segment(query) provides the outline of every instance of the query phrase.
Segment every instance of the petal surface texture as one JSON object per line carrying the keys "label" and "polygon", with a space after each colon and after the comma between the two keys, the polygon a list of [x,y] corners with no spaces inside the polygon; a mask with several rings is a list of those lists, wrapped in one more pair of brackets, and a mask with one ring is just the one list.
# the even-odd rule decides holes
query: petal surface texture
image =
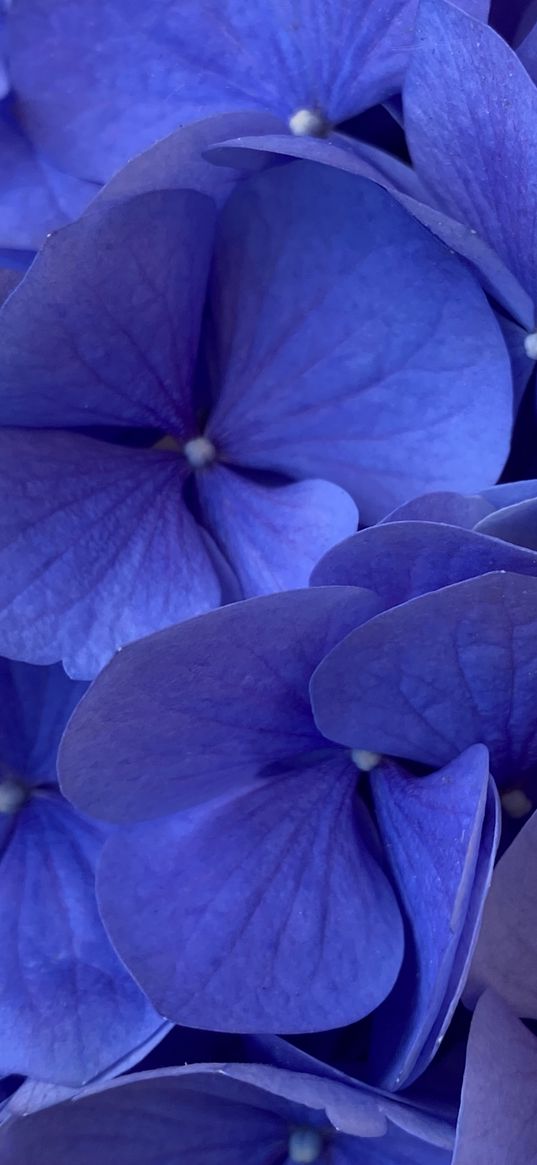
{"label": "petal surface texture", "polygon": [[371,837],[355,803],[356,768],[343,751],[261,784],[221,804],[121,831],[105,845],[99,869],[98,894],[101,913],[115,949],[162,1015],[186,1025],[216,1030],[267,1032],[323,1030],[355,1021],[373,1010],[389,993],[399,970],[403,948],[403,926],[393,891],[370,851]]}
{"label": "petal surface texture", "polygon": [[416,494],[437,489],[475,490],[495,482],[507,453],[512,407],[511,372],[505,345],[496,322],[477,284],[459,261],[375,184],[328,167],[298,162],[253,175],[235,192],[220,215],[210,289],[210,314],[203,340],[211,372],[215,402],[207,432],[225,459],[243,467],[277,470],[293,477],[322,477],[344,487],[359,505],[363,521],[371,522]]}
{"label": "petal surface texture", "polygon": [[419,175],[431,189],[440,207],[473,229],[491,245],[535,302],[537,295],[537,241],[532,192],[537,180],[537,144],[533,130],[537,115],[537,89],[515,53],[496,32],[444,0],[421,0],[414,49],[404,89],[405,126],[411,154]]}
{"label": "petal surface texture", "polygon": [[433,765],[445,764],[470,744],[483,743],[489,748],[492,775],[500,785],[511,782],[514,774],[528,774],[533,781],[537,757],[537,734],[533,712],[537,695],[537,579],[502,573],[493,573],[419,597],[379,615],[349,635],[322,661],[312,679],[312,700],[318,726],[325,736],[348,746],[401,757]]}
{"label": "petal surface texture", "polygon": [[[23,118],[34,140],[65,170],[102,182],[130,158],[182,124],[212,113],[246,109],[268,109],[287,120],[303,109],[320,114],[327,123],[338,122],[389,96],[399,88],[412,40],[417,0],[362,0],[355,6],[340,0],[257,0],[246,6],[239,0],[183,0],[179,8],[175,0],[134,0],[61,0],[52,11],[45,0],[21,0],[9,15],[10,66]],[[487,19],[487,0],[464,0],[469,10]]]}
{"label": "petal surface texture", "polygon": [[118,446],[69,432],[0,430],[2,470],[0,494],[0,648],[5,655],[35,663],[47,663],[62,659],[73,678],[92,678],[119,647],[150,632],[220,603],[221,586],[199,530],[180,494],[184,472],[176,454]]}
{"label": "petal surface texture", "polygon": [[312,570],[326,550],[357,529],[358,512],[350,496],[339,487],[329,482],[310,480],[277,487],[268,487],[247,479],[223,466],[215,466],[198,478],[197,489],[205,522],[233,567],[240,583],[242,595],[247,597],[307,586]]}
{"label": "petal surface texture", "polygon": [[[116,656],[98,678],[71,721],[58,757],[63,792],[83,811],[116,822],[133,822],[174,812],[250,785],[320,749],[340,754],[316,731],[308,695],[308,681],[319,660],[351,629],[380,610],[375,595],[358,589],[333,587],[283,593],[233,604],[132,645]],[[147,698],[151,700],[152,716],[147,715]]]}

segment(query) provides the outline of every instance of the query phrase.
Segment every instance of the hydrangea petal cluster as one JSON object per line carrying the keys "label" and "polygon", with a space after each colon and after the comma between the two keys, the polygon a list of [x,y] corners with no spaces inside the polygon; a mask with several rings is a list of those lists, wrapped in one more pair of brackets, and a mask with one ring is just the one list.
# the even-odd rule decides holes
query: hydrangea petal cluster
{"label": "hydrangea petal cluster", "polygon": [[146,0],[0,0],[0,1159],[8,1165],[177,1165],[533,1165],[536,1128],[537,476],[535,208],[537,39],[534,3],[476,0]]}

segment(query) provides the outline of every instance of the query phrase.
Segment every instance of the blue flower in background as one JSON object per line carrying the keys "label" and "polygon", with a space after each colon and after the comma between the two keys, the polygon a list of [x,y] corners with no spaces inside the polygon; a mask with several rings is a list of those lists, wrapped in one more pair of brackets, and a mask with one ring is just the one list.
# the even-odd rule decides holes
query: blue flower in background
{"label": "blue flower in background", "polygon": [[130,1057],[139,1060],[144,1048],[162,1037],[168,1026],[159,1018],[118,961],[108,941],[99,918],[94,889],[95,863],[109,830],[74,811],[59,792],[56,779],[56,749],[67,718],[87,686],[69,681],[60,667],[40,669],[1,660],[0,665],[0,973],[0,1074],[16,1073],[76,1086],[102,1073],[128,1066]]}

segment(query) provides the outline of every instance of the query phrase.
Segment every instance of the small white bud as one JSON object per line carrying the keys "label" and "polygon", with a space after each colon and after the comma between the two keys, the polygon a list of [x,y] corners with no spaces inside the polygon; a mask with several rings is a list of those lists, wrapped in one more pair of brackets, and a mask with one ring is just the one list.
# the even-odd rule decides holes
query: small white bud
{"label": "small white bud", "polygon": [[290,1134],[288,1146],[288,1152],[289,1160],[297,1165],[310,1165],[318,1159],[321,1153],[323,1146],[321,1134],[316,1129],[304,1127],[295,1130]]}
{"label": "small white bud", "polygon": [[288,123],[291,133],[298,136],[326,137],[330,127],[320,112],[308,109],[299,109],[290,117]]}
{"label": "small white bud", "polygon": [[524,340],[524,347],[527,357],[533,360],[537,360],[537,332],[532,332],[527,334]]}
{"label": "small white bud", "polygon": [[357,768],[364,772],[370,772],[379,764],[382,759],[381,755],[364,749],[353,749],[351,753],[351,758]]}
{"label": "small white bud", "polygon": [[204,436],[200,436],[187,441],[184,445],[182,450],[184,455],[193,469],[201,469],[213,462],[216,456],[216,451],[214,446],[210,440]]}

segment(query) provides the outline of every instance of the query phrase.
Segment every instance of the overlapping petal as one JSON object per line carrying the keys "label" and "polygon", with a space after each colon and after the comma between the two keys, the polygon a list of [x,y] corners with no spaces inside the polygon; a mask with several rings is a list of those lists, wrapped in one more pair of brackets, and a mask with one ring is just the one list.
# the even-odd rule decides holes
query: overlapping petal
{"label": "overlapping petal", "polygon": [[351,498],[339,487],[329,482],[310,480],[287,485],[270,487],[246,478],[222,466],[214,466],[198,477],[197,488],[204,521],[233,566],[240,583],[242,597],[247,597],[307,586],[313,568],[325,551],[358,527],[358,512]]}
{"label": "overlapping petal", "polygon": [[100,204],[99,213],[89,214],[52,237],[0,314],[0,378],[3,387],[0,408],[1,424],[60,428],[98,425],[143,426],[187,436],[193,428],[191,384],[212,241],[215,214],[211,199],[195,191],[160,191],[134,197],[118,205]]}
{"label": "overlapping petal", "polygon": [[211,323],[205,341],[211,354],[215,404],[207,429],[218,450],[236,465],[278,470],[297,477],[321,476],[342,486],[356,499],[364,519],[369,522],[408,498],[429,489],[476,489],[496,479],[505,457],[512,410],[511,375],[500,330],[475,282],[456,260],[376,185],[331,169],[297,163],[252,176],[230,199],[220,217],[211,287]]}
{"label": "overlapping petal", "polygon": [[30,803],[22,809],[0,859],[2,906],[0,913],[1,972],[0,1019],[2,1030],[0,1069],[5,1073],[15,1072],[67,1084],[81,1084],[118,1061],[127,1049],[141,1043],[159,1027],[159,1018],[120,963],[110,945],[99,918],[94,889],[95,862],[103,842],[103,828],[79,817],[53,791],[34,794]]}
{"label": "overlapping petal", "polygon": [[420,0],[415,46],[404,87],[405,127],[414,164],[442,208],[477,232],[500,256],[535,302],[537,298],[537,237],[531,192],[537,180],[537,146],[533,129],[537,115],[537,90],[514,51],[495,32],[445,0]]}
{"label": "overlapping petal", "polygon": [[500,785],[511,783],[514,775],[533,782],[537,755],[537,731],[534,714],[537,691],[537,580],[507,573],[493,573],[424,595],[378,615],[338,644],[316,670],[311,682],[312,702],[318,727],[328,738],[349,746],[398,756],[433,765],[445,764],[470,744],[483,743],[489,748],[492,774]]}
{"label": "overlapping petal", "polygon": [[[350,537],[328,552],[312,572],[312,583],[316,585],[354,585],[372,589],[387,608],[405,601],[449,585],[487,573],[501,570],[537,577],[537,554],[470,530],[424,520],[418,522],[401,520],[372,527]],[[487,529],[489,519],[485,519],[483,529]]]}
{"label": "overlapping petal", "polygon": [[498,826],[497,795],[489,784],[488,750],[477,744],[447,766],[426,778],[413,778],[391,762],[381,764],[373,774],[371,786],[380,832],[412,933],[412,943],[405,944],[405,961],[395,988],[374,1019],[371,1060],[376,1080],[390,1090],[408,1086],[425,1068],[441,1042],[461,994],[465,974],[476,940],[484,901],[490,882],[499,832]]}
{"label": "overlapping petal", "polygon": [[[142,3],[117,0],[61,0],[52,11],[43,0],[21,0],[8,15],[11,70],[24,121],[37,145],[62,168],[95,181],[103,181],[130,158],[178,126],[208,114],[246,109],[266,109],[286,119],[304,108],[320,113],[328,124],[338,122],[391,95],[399,88],[411,46],[416,0],[362,0],[358,6],[324,0],[258,0],[246,6],[238,0],[189,0]],[[487,19],[487,0],[465,0],[466,7]]]}
{"label": "overlapping petal", "polygon": [[115,948],[161,1014],[185,1025],[229,1031],[312,1031],[352,1022],[373,1010],[388,994],[398,973],[403,951],[403,926],[393,891],[370,851],[368,828],[353,805],[357,772],[347,756],[341,752],[265,783],[202,814],[183,815],[122,831],[110,839],[103,852],[98,875],[98,895],[101,912]]}
{"label": "overlapping petal", "polygon": [[[376,596],[358,589],[333,587],[283,593],[234,604],[131,645],[114,658],[98,678],[71,721],[60,751],[60,777],[64,792],[80,809],[113,822],[139,821],[169,813],[255,783],[305,754],[332,747],[314,727],[308,695],[308,679],[319,660],[351,629],[380,610]],[[147,715],[147,692],[151,693],[152,715]]]}
{"label": "overlapping petal", "polygon": [[185,471],[175,453],[117,446],[73,433],[0,430],[2,468],[0,512],[0,650],[8,657],[41,664],[63,659],[70,676],[90,679],[119,647],[153,630],[217,605],[221,594],[219,579],[200,533],[180,494]]}

